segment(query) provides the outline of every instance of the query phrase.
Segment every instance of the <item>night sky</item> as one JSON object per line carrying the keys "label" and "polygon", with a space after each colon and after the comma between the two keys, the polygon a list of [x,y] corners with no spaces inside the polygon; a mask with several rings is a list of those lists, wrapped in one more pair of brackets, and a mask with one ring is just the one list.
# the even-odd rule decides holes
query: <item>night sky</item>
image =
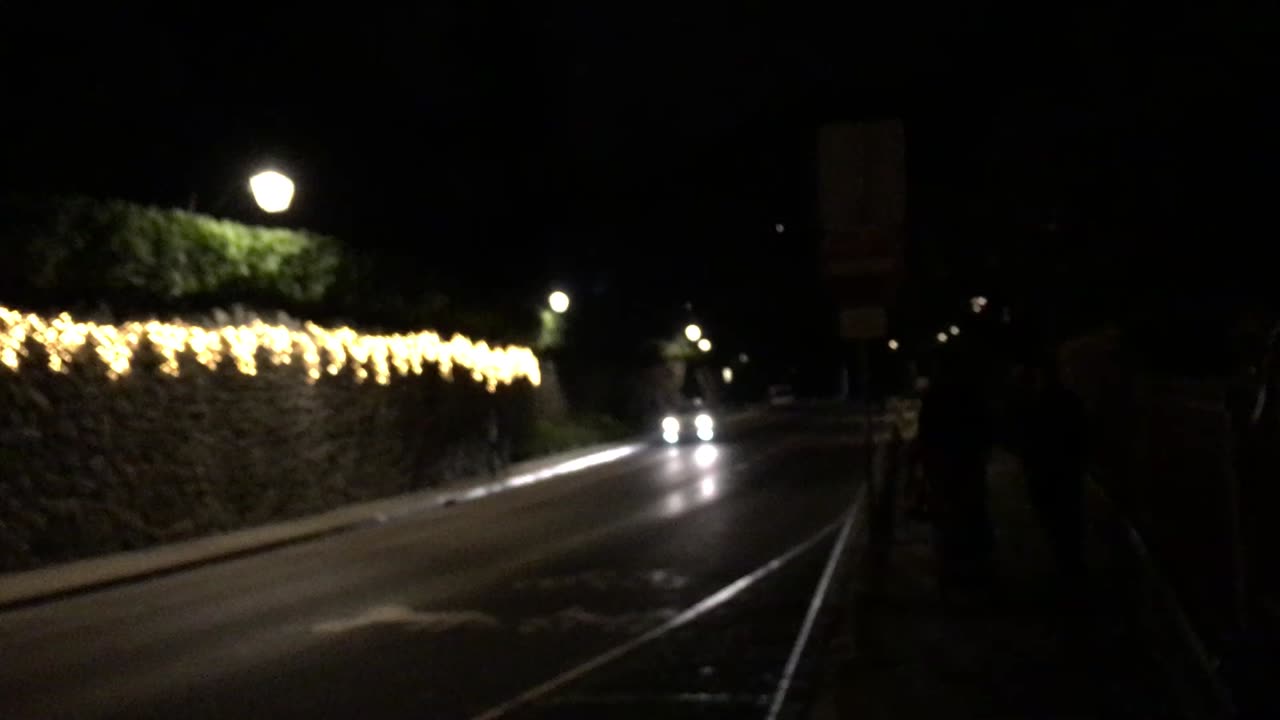
{"label": "night sky", "polygon": [[[296,206],[283,221],[338,236],[349,244],[396,260],[429,283],[460,292],[502,287],[538,295],[556,284],[587,300],[594,294],[631,294],[630,311],[664,313],[688,300],[744,345],[786,326],[799,333],[816,297],[815,131],[822,122],[894,115],[906,118],[912,235],[953,277],[954,292],[997,280],[983,276],[991,244],[1026,227],[1107,227],[1185,228],[1188,200],[1208,199],[1245,170],[1266,174],[1269,146],[1250,145],[1277,113],[1251,83],[1273,65],[1268,37],[1275,18],[1237,9],[1177,10],[1154,16],[1136,7],[1028,9],[1018,15],[979,4],[944,10],[918,5],[852,7],[836,16],[707,4],[567,7],[439,1],[404,10],[360,6],[231,9],[223,4],[178,4],[165,13],[51,9],[0,31],[6,73],[3,187],[8,190],[74,192],[185,207],[194,192],[199,210],[260,222],[243,189],[248,173],[268,163],[289,172],[300,186]],[[1216,213],[1202,211],[1193,224],[1212,224]]]}

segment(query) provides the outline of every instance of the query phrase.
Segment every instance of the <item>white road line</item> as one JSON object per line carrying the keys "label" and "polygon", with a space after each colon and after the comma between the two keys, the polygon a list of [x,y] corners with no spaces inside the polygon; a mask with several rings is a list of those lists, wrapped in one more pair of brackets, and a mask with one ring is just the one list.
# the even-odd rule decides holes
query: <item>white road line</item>
{"label": "white road line", "polygon": [[730,600],[806,551],[839,528],[847,525],[855,513],[852,507],[845,515],[824,527],[816,533],[770,561],[713,593],[665,623],[645,633],[612,648],[508,700],[473,717],[472,720],[495,720],[576,680],[604,666],[694,620]]}
{"label": "white road line", "polygon": [[824,602],[837,566],[849,538],[858,505],[863,502],[867,493],[867,485],[864,483],[859,490],[853,506],[847,514],[817,586],[794,646],[782,673],[767,715],[767,720],[776,720],[781,713],[796,670],[803,655],[818,614]]}
{"label": "white road line", "polygon": [[519,487],[528,485],[622,459],[648,447],[640,442],[597,452],[532,472],[511,476],[495,482],[484,484],[452,496],[443,501],[465,502]]}

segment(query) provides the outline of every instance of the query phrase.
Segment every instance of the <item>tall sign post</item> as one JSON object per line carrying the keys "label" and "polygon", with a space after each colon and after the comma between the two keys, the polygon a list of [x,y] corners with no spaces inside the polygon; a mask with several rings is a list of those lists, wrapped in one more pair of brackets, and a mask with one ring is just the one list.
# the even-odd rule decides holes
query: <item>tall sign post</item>
{"label": "tall sign post", "polygon": [[861,387],[864,401],[869,399],[870,375],[868,344],[888,339],[887,307],[894,295],[903,266],[906,182],[903,126],[896,119],[871,122],[826,125],[820,130],[818,142],[820,207],[822,224],[821,255],[824,275],[839,309],[841,337],[859,345]]}
{"label": "tall sign post", "polygon": [[[887,342],[889,308],[902,271],[904,253],[906,177],[903,127],[899,120],[884,120],[871,122],[832,124],[821,127],[818,139],[819,192],[822,229],[821,260],[826,283],[839,309],[840,334],[857,358],[859,392],[863,401],[867,479],[873,482],[874,422],[871,406],[872,387],[871,344]],[[892,499],[894,490],[891,486],[882,490],[884,499]],[[843,375],[848,378],[848,362]]]}

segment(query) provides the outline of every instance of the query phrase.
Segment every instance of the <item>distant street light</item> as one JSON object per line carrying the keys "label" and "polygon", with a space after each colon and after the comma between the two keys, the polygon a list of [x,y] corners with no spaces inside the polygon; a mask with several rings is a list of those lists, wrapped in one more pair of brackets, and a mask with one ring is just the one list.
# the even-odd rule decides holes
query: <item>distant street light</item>
{"label": "distant street light", "polygon": [[712,348],[712,344],[709,339],[703,338],[698,341],[697,346],[703,353],[709,352]]}
{"label": "distant street light", "polygon": [[748,364],[750,360],[748,354],[744,352],[738,355],[738,359],[741,364]]}
{"label": "distant street light", "polygon": [[960,333],[960,328],[956,325],[952,325],[948,328],[951,335],[956,336]]}
{"label": "distant street light", "polygon": [[548,299],[548,303],[550,307],[555,313],[560,314],[566,312],[570,304],[569,296],[564,291],[556,290],[549,295]]}
{"label": "distant street light", "polygon": [[691,342],[698,342],[702,337],[702,329],[696,324],[689,324],[684,331],[686,338]]}
{"label": "distant street light", "polygon": [[722,379],[725,384],[732,384],[734,377],[734,370],[730,367],[727,366],[722,368]]}
{"label": "distant street light", "polygon": [[264,211],[270,213],[282,213],[290,207],[295,191],[295,187],[293,181],[283,174],[273,170],[266,170],[253,175],[249,181],[250,190],[257,205]]}
{"label": "distant street light", "polygon": [[785,231],[785,226],[781,223],[776,223],[774,227],[776,233],[781,234]]}
{"label": "distant street light", "polygon": [[940,332],[936,334],[937,341],[941,344],[945,344],[949,339],[949,335],[945,332]]}
{"label": "distant street light", "polygon": [[887,344],[889,349],[892,351],[897,351],[900,346],[899,342],[895,339],[890,339]]}
{"label": "distant street light", "polygon": [[972,310],[975,314],[980,313],[984,310],[988,302],[987,298],[983,296],[976,296],[970,299],[971,307]]}

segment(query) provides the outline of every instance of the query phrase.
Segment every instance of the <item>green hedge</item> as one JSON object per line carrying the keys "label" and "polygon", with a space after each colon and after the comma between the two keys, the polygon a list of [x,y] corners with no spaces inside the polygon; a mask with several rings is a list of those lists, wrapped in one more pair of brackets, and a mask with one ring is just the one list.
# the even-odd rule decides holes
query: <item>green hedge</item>
{"label": "green hedge", "polygon": [[336,240],[295,230],[244,225],[190,212],[144,207],[118,201],[101,201],[84,198],[41,199],[8,198],[0,203],[0,243],[7,261],[2,272],[8,288],[31,299],[91,298],[125,303],[192,300],[197,298],[266,300],[292,306],[321,302],[335,281],[341,264],[341,250]]}
{"label": "green hedge", "polygon": [[514,458],[518,460],[555,453],[599,443],[618,440],[628,435],[628,429],[623,423],[612,417],[600,414],[589,414],[578,417],[571,417],[560,420],[536,419],[524,437],[519,438],[513,451]]}

